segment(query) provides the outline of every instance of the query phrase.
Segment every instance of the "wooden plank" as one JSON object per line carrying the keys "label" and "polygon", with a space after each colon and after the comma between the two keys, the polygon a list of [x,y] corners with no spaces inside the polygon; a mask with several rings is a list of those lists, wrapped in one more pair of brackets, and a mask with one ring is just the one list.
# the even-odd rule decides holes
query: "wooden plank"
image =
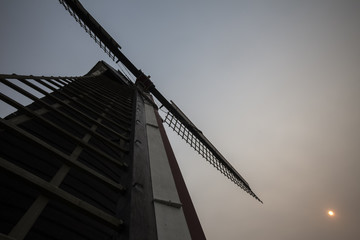
{"label": "wooden plank", "polygon": [[131,240],[144,239],[153,240],[157,239],[155,216],[153,201],[152,182],[151,184],[150,168],[146,133],[144,101],[140,95],[136,90],[136,99],[134,102],[134,111],[135,119],[134,123],[133,150],[132,178],[131,201],[130,230],[130,234],[129,239]]}
{"label": "wooden plank", "polygon": [[63,202],[73,208],[115,229],[122,229],[123,221],[109,214],[80,199],[75,197],[67,192],[31,173],[0,157],[0,167],[19,178],[20,178],[41,191],[44,194],[49,197],[57,200]]}
{"label": "wooden plank", "polygon": [[60,151],[43,141],[30,134],[16,126],[6,121],[1,119],[0,122],[0,126],[6,127],[6,128],[23,137],[55,154],[61,160],[65,162],[63,163],[69,164],[69,165],[81,170],[87,174],[91,176],[93,176],[105,183],[109,186],[117,190],[124,191],[125,189],[123,186],[100,174],[96,171],[79,162]]}

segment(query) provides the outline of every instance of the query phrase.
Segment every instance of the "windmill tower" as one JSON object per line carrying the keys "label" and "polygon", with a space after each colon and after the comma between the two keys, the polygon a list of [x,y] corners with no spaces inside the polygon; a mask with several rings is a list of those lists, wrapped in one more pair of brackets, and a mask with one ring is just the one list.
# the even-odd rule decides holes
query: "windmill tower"
{"label": "windmill tower", "polygon": [[[0,221],[0,239],[206,239],[203,232],[163,126],[163,121],[181,136],[186,142],[229,179],[258,200],[261,201],[250,189],[249,185],[203,134],[174,103],[165,99],[148,77],[132,64],[130,60],[120,51],[120,46],[85,9],[77,0],[60,0],[60,2],[109,56],[113,60],[122,63],[137,79],[134,84],[126,76],[103,62],[98,62],[86,75],[79,77],[56,77],[5,75],[0,75],[1,84],[34,102],[27,106],[20,104],[15,97],[5,92],[0,95],[2,101],[18,110],[1,121],[0,185],[2,195]],[[158,112],[159,107],[167,113],[165,118],[161,119]],[[160,107],[155,102],[154,98],[161,103]]]}

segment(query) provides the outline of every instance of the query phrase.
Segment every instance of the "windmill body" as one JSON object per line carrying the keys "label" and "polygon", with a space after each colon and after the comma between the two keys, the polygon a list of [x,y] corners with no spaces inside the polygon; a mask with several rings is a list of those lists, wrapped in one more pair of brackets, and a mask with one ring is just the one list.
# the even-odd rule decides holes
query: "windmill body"
{"label": "windmill body", "polygon": [[[64,1],[59,1],[110,57],[117,62],[121,61],[138,80],[133,84],[126,76],[102,61],[97,63],[86,75],[79,77],[50,77],[11,75],[0,75],[0,81],[10,89],[31,100],[31,104],[25,106],[15,97],[5,91],[0,94],[2,102],[18,110],[1,120],[0,184],[2,197],[0,201],[1,210],[0,219],[0,238],[7,239],[206,239],[164,129],[163,122],[175,131],[193,148],[212,165],[238,186],[260,201],[251,189],[249,185],[203,134],[174,103],[168,101],[156,88],[150,78],[140,71],[121,53],[119,45],[84,8],[78,1],[70,0]],[[161,119],[154,98],[158,100],[167,113],[165,119]],[[39,93],[44,97],[37,97]]]}

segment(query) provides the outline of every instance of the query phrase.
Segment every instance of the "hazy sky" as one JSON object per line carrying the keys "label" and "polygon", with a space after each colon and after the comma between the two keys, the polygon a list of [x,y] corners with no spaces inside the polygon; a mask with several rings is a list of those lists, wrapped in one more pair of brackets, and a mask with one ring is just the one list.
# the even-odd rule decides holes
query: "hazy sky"
{"label": "hazy sky", "polygon": [[[264,201],[263,206],[219,173],[169,130],[167,130],[207,238],[211,240],[221,239],[272,240],[334,239],[360,240],[360,1],[355,0],[251,1],[170,1],[120,0],[88,1],[82,0],[82,4],[118,42],[135,65],[151,76],[156,86],[168,99],[172,99],[204,133],[249,183],[255,193]],[[117,68],[95,43],[56,0],[34,0],[30,1],[0,0],[0,73],[44,75],[84,75],[99,60],[104,60]],[[327,209],[335,210],[335,216],[331,218],[327,216]]]}

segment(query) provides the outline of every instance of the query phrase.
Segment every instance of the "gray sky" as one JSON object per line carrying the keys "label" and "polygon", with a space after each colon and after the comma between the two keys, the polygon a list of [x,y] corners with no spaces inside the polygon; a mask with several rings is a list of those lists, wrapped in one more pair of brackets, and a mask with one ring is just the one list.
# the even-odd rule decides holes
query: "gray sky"
{"label": "gray sky", "polygon": [[[255,193],[265,202],[261,205],[218,172],[168,129],[168,133],[206,235],[208,239],[276,240],[281,239],[337,239],[360,240],[360,106],[360,1],[341,0],[335,1],[272,1],[147,1],[143,0],[129,1],[83,1],[83,5],[118,42],[135,65],[151,76],[156,86],[168,99],[172,99],[204,133],[249,183]],[[34,0],[30,1],[0,0],[0,73],[44,75],[83,75],[99,60],[104,60],[117,68],[95,43],[57,1]],[[327,209],[335,210],[335,217],[327,217]],[[1,113],[6,112],[1,104]]]}

